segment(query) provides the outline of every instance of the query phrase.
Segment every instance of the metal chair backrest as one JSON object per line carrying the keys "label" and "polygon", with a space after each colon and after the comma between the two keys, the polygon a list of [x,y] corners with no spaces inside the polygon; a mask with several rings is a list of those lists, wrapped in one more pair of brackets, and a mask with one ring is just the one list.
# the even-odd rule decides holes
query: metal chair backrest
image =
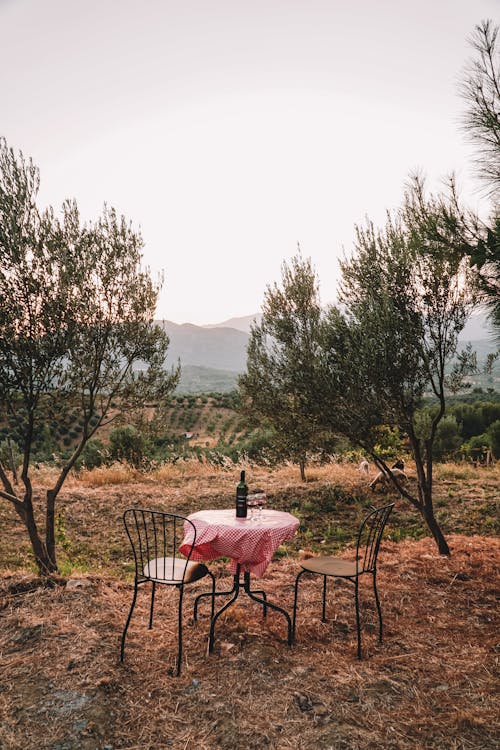
{"label": "metal chair backrest", "polygon": [[390,514],[395,504],[393,503],[378,509],[375,509],[365,517],[361,525],[358,535],[356,561],[358,574],[362,573],[373,572],[376,568],[377,560],[380,544],[384,529]]}
{"label": "metal chair backrest", "polygon": [[[185,517],[170,513],[143,509],[128,509],[124,512],[123,521],[133,551],[137,580],[146,580],[150,579],[171,581],[180,579],[182,582],[196,539],[196,529],[193,523]],[[180,557],[178,553],[179,546],[183,539],[186,525],[190,525],[192,529],[192,542],[187,556]],[[144,571],[147,565],[149,576]]]}

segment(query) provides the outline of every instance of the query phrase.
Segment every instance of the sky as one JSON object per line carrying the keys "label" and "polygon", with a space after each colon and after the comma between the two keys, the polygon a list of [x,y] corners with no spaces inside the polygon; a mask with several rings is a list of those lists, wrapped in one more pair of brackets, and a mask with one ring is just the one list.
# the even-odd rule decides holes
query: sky
{"label": "sky", "polygon": [[500,22],[500,0],[167,0],[0,0],[0,132],[10,146],[33,158],[41,173],[40,205],[59,209],[64,199],[75,198],[84,219],[96,219],[106,203],[128,218],[144,239],[143,261],[155,278],[164,275],[156,316],[179,323],[209,324],[259,312],[267,286],[281,280],[281,265],[298,251],[313,262],[324,304],[334,302],[339,278],[338,259],[352,251],[355,225],[370,219],[382,226],[386,211],[398,208],[409,173],[421,171],[431,192],[442,189],[445,177],[455,171],[464,200],[482,214],[489,210],[472,175],[472,149],[459,126],[465,105],[457,90],[465,63],[473,54],[467,39],[483,18]]}

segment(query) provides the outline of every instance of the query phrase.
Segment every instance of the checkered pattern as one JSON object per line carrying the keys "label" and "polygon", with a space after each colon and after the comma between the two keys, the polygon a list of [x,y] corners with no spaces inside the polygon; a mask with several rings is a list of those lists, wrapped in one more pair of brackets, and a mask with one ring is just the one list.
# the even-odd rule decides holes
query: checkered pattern
{"label": "checkered pattern", "polygon": [[[231,557],[231,570],[234,575],[239,563],[241,571],[248,571],[258,577],[262,576],[279,545],[294,536],[299,526],[299,520],[289,513],[266,509],[258,521],[236,518],[234,509],[204,510],[190,515],[189,519],[196,525],[196,542],[190,559],[198,561],[227,557]],[[193,534],[192,527],[185,528],[185,537],[179,549],[182,554],[187,554],[192,543]]]}

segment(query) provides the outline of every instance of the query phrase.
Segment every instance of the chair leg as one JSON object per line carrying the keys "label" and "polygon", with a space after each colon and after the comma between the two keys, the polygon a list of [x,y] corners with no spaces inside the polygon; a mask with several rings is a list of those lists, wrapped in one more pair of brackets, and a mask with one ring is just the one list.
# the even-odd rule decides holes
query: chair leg
{"label": "chair leg", "polygon": [[211,608],[211,613],[210,617],[212,621],[215,611],[215,576],[211,573],[208,574],[211,576],[212,582],[212,587]]}
{"label": "chair leg", "polygon": [[358,659],[361,659],[361,633],[360,622],[359,599],[359,592],[358,577],[356,577],[355,582],[355,603],[356,615],[357,637],[357,655]]}
{"label": "chair leg", "polygon": [[373,576],[373,584],[376,603],[379,619],[379,642],[382,643],[383,637],[383,628],[382,613],[376,585],[376,571],[374,571]]}
{"label": "chair leg", "polygon": [[155,597],[156,585],[155,581],[152,581],[152,588],[151,601],[150,610],[149,625],[149,629],[152,629],[153,624],[154,602]]}
{"label": "chair leg", "polygon": [[177,667],[176,676],[179,676],[181,672],[182,658],[182,613],[183,591],[184,586],[179,586],[179,594],[178,617],[178,644]]}
{"label": "chair leg", "polygon": [[301,576],[307,571],[303,570],[298,573],[295,583],[294,598],[293,613],[292,636],[292,643],[295,638],[296,622],[297,609],[298,591],[299,581]]}
{"label": "chair leg", "polygon": [[326,622],[326,603],[327,581],[327,575],[323,576],[323,589],[322,610],[322,622]]}
{"label": "chair leg", "polygon": [[132,617],[133,611],[135,607],[137,596],[138,589],[137,580],[134,580],[134,590],[133,597],[127,620],[122,634],[121,642],[120,657],[120,661],[123,662],[124,660],[124,655],[125,641],[128,628]]}

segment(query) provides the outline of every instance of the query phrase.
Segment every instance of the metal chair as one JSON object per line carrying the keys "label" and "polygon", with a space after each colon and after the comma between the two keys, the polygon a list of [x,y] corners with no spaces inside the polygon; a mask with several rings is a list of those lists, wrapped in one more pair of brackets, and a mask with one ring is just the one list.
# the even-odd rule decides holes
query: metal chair
{"label": "metal chair", "polygon": [[[212,618],[214,610],[215,578],[204,564],[189,561],[196,541],[196,528],[190,520],[175,514],[143,509],[127,509],[122,517],[133,552],[135,563],[134,594],[128,617],[122,634],[120,659],[123,663],[126,636],[136,602],[139,585],[151,582],[152,588],[149,622],[149,629],[152,629],[156,584],[174,586],[179,590],[178,613],[178,634],[177,677],[180,673],[182,656],[182,609],[184,586],[193,583],[208,575],[212,580]],[[186,524],[192,526],[192,544],[186,557],[179,557],[177,550],[183,538]]]}
{"label": "metal chair", "polygon": [[382,615],[376,584],[377,560],[380,544],[384,529],[395,503],[375,509],[365,517],[360,527],[357,540],[356,557],[354,562],[344,560],[334,557],[326,556],[314,557],[301,562],[302,569],[296,577],[293,616],[293,636],[295,636],[298,592],[300,578],[306,573],[318,574],[323,576],[322,622],[326,622],[326,590],[328,577],[338,578],[347,580],[354,584],[357,633],[357,656],[361,660],[361,637],[358,587],[360,576],[367,574],[371,574],[373,578],[373,585],[379,620],[379,641],[382,642],[382,634],[383,630]]}

